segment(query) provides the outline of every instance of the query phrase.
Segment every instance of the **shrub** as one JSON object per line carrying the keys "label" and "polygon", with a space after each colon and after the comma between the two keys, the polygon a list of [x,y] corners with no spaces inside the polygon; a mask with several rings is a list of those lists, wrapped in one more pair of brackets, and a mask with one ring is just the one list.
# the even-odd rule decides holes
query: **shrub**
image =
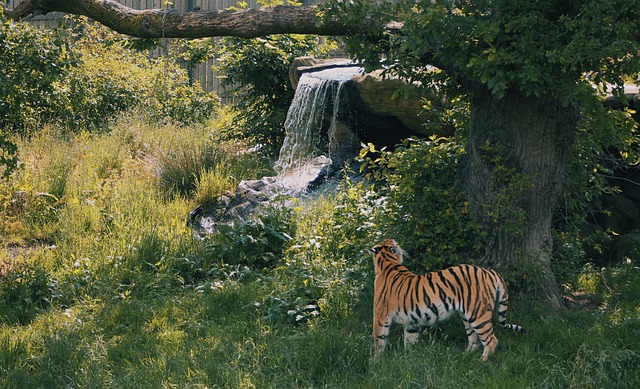
{"label": "shrub", "polygon": [[375,148],[371,145],[361,151],[361,155],[373,169],[369,174],[384,181],[382,189],[387,197],[385,210],[379,222],[388,236],[395,238],[411,256],[412,269],[419,271],[435,270],[450,265],[470,261],[483,247],[483,234],[480,227],[467,212],[467,205],[464,195],[455,185],[455,179],[460,160],[464,154],[464,147],[451,139],[433,139],[426,140],[408,139],[393,152],[381,150],[376,158]]}
{"label": "shrub", "polygon": [[285,209],[279,210],[273,209],[262,213],[245,221],[240,221],[230,224],[221,224],[217,226],[215,231],[205,242],[208,255],[212,260],[227,264],[247,266],[256,269],[272,268],[280,262],[283,256],[285,246],[295,233],[295,225],[292,220],[290,211]]}
{"label": "shrub", "polygon": [[0,177],[6,178],[16,169],[18,165],[17,148],[16,144],[10,140],[7,136],[0,131]]}
{"label": "shrub", "polygon": [[226,153],[211,143],[199,145],[195,144],[190,147],[186,144],[182,147],[171,151],[157,150],[150,159],[150,164],[152,172],[160,188],[166,193],[173,195],[189,196],[195,192],[198,182],[202,183],[203,177],[206,177],[206,172],[213,169],[226,159]]}
{"label": "shrub", "polygon": [[13,324],[14,323],[25,324],[29,322],[35,317],[37,313],[49,307],[52,303],[54,299],[58,297],[58,291],[59,287],[57,281],[40,265],[23,262],[11,264],[11,267],[0,274],[0,313],[0,321]]}
{"label": "shrub", "polygon": [[105,125],[114,114],[139,107],[146,110],[152,121],[169,120],[184,124],[189,124],[202,122],[212,117],[219,107],[219,98],[213,93],[205,93],[199,85],[189,85],[186,72],[170,59],[150,59],[146,54],[130,49],[129,40],[97,24],[91,24],[84,18],[74,18],[72,34],[74,40],[74,48],[82,60],[78,66],[71,68],[64,80],[56,84],[56,90],[60,105],[59,114],[61,122],[72,128],[99,128]]}
{"label": "shrub", "polygon": [[56,122],[72,129],[92,129],[104,127],[115,114],[138,107],[147,109],[153,120],[167,119],[186,124],[204,121],[212,116],[219,107],[219,98],[212,93],[206,93],[198,86],[189,85],[186,71],[170,60],[155,60],[142,53],[130,49],[129,40],[98,24],[91,24],[86,18],[70,17],[67,24],[54,29],[37,29],[28,24],[9,21],[0,15],[0,66],[3,70],[0,80],[0,128],[23,132],[41,122]]}
{"label": "shrub", "polygon": [[55,97],[56,83],[61,81],[71,68],[77,64],[77,57],[68,45],[68,39],[65,29],[39,29],[24,22],[16,22],[8,20],[0,13],[0,78],[0,129],[23,133],[32,129],[41,120],[49,120],[56,116],[58,106]]}
{"label": "shrub", "polygon": [[49,120],[55,117],[57,109],[54,97],[55,85],[76,62],[76,57],[69,49],[65,32],[61,30],[46,30],[38,29],[26,23],[10,21],[0,11],[0,84],[0,173],[6,177],[18,166],[16,145],[9,134],[16,133],[24,134],[32,130],[40,120]]}
{"label": "shrub", "polygon": [[311,272],[307,264],[294,262],[290,262],[275,271],[276,278],[267,276],[262,278],[269,293],[262,296],[261,300],[256,304],[262,315],[262,319],[268,321],[277,321],[295,325],[301,325],[320,315],[320,302],[326,292],[322,286],[323,282]]}

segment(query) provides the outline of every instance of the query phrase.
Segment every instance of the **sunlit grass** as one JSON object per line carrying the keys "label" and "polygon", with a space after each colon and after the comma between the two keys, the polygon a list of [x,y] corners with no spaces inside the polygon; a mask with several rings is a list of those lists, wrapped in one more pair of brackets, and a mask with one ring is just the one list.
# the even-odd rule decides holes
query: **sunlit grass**
{"label": "sunlit grass", "polygon": [[[486,364],[481,362],[479,352],[465,352],[467,342],[461,322],[455,318],[437,328],[425,331],[412,349],[403,349],[400,329],[395,328],[382,360],[371,362],[372,257],[365,251],[385,228],[375,224],[376,203],[363,188],[348,183],[334,193],[295,203],[292,213],[273,210],[266,228],[292,228],[281,255],[271,268],[253,268],[224,264],[219,260],[239,249],[205,244],[193,238],[184,220],[194,205],[212,200],[242,179],[257,179],[270,166],[252,153],[241,153],[237,144],[215,144],[221,162],[209,167],[199,166],[200,175],[190,192],[172,196],[157,180],[148,157],[158,150],[179,150],[213,141],[207,128],[151,124],[134,115],[117,121],[110,133],[61,136],[52,129],[20,145],[24,165],[12,181],[0,184],[4,231],[15,225],[11,238],[0,238],[0,243],[0,345],[0,388],[42,387],[216,387],[441,388],[487,387],[492,388],[640,388],[640,312],[637,295],[637,266],[634,262],[601,273],[589,268],[576,285],[596,298],[588,305],[559,312],[525,301],[512,301],[508,321],[524,326],[529,333],[522,335],[498,329],[499,348]],[[229,242],[254,240],[238,229],[231,233]],[[56,202],[46,202],[36,194],[56,190]],[[45,171],[59,173],[65,184],[54,184]],[[19,191],[24,191],[24,203],[11,202]],[[258,250],[274,242],[257,243]]]}

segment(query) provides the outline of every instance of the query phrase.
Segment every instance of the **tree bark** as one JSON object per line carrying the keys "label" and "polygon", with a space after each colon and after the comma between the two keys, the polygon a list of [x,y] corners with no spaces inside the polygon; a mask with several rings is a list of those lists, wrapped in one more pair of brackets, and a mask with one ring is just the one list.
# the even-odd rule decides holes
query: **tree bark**
{"label": "tree bark", "polygon": [[509,274],[519,275],[531,292],[556,307],[561,306],[559,289],[550,266],[552,247],[551,224],[554,208],[566,182],[568,153],[573,144],[579,112],[577,108],[572,106],[564,107],[552,100],[542,97],[526,96],[523,92],[511,90],[501,99],[497,99],[488,91],[475,94],[471,101],[471,127],[468,142],[468,155],[462,165],[459,183],[469,199],[471,210],[490,233],[485,255],[481,263],[500,269]]}
{"label": "tree bark", "polygon": [[312,6],[283,6],[255,9],[182,12],[175,10],[137,10],[124,6],[113,0],[25,0],[12,11],[5,10],[5,14],[16,21],[31,14],[45,14],[51,12],[60,12],[87,16],[120,33],[143,38],[196,38],[220,36],[231,36],[247,38],[284,33],[343,36],[351,31],[347,26],[334,22],[321,22],[317,8]]}

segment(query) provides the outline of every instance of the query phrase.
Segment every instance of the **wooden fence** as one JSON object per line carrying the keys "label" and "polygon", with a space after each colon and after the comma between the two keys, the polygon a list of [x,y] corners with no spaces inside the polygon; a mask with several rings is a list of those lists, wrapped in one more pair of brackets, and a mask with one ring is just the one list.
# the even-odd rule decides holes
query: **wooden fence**
{"label": "wooden fence", "polygon": [[[225,9],[231,7],[237,6],[240,0],[171,0],[169,3],[164,0],[115,0],[120,3],[131,8],[142,10],[143,9],[175,9],[181,11],[201,10],[204,11]],[[222,76],[213,69],[217,64],[216,58],[210,58],[205,61],[190,67],[185,63],[179,64],[189,70],[190,81],[193,83],[199,82],[205,91],[215,91],[221,98],[224,104],[232,102],[234,97],[226,93],[221,86]],[[44,15],[31,16],[25,20],[39,27],[52,28],[57,26],[62,19],[63,14],[55,12]],[[12,9],[23,0],[12,0],[7,3],[7,8]],[[258,8],[257,0],[246,0],[245,2],[250,8]],[[324,0],[307,0],[301,2],[306,5],[311,5],[320,3]],[[162,51],[157,49],[149,52],[149,55],[155,57],[161,55]]]}

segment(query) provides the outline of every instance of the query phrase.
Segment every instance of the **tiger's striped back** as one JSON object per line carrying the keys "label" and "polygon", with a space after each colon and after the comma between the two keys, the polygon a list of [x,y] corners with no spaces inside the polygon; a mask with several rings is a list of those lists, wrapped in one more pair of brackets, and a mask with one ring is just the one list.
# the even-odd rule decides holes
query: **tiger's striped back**
{"label": "tiger's striped back", "polygon": [[403,252],[396,240],[388,239],[373,247],[375,272],[374,303],[374,347],[376,356],[380,354],[384,348],[391,324],[398,323],[404,325],[404,339],[405,347],[417,340],[419,329],[444,320],[456,312],[462,317],[469,341],[469,349],[473,350],[481,343],[484,349],[482,356],[484,362],[494,350],[498,342],[493,332],[492,314],[497,304],[499,322],[502,327],[524,333],[524,328],[506,322],[508,295],[505,282],[500,275],[493,270],[469,265],[456,266],[443,270],[420,275],[412,273],[403,265]]}

